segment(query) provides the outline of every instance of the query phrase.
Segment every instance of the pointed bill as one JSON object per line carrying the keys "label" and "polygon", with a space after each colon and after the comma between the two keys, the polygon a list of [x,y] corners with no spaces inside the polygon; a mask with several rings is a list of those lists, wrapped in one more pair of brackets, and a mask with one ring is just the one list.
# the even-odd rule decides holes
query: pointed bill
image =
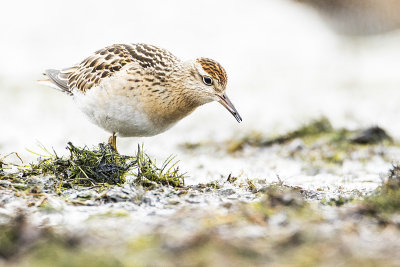
{"label": "pointed bill", "polygon": [[239,123],[243,120],[232,103],[227,96],[226,93],[221,94],[223,95],[218,95],[219,99],[220,97],[219,103],[221,103],[235,118]]}

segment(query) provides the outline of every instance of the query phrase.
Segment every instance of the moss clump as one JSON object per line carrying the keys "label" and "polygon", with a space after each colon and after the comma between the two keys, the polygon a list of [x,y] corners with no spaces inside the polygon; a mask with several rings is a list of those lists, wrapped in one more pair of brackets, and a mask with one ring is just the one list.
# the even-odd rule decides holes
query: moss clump
{"label": "moss clump", "polygon": [[311,136],[313,136],[333,131],[332,125],[327,118],[323,117],[319,119],[314,120],[309,123],[302,126],[296,130],[292,131],[280,136],[271,138],[266,138],[262,136],[262,134],[254,132],[247,135],[238,140],[234,140],[228,143],[227,151],[231,153],[243,149],[244,145],[257,146],[257,147],[270,146],[276,144],[282,144],[297,138],[301,138]]}
{"label": "moss clump", "polygon": [[374,194],[370,196],[365,199],[366,204],[375,211],[374,213],[378,212],[387,213],[396,213],[400,212],[400,166],[396,165],[390,170],[388,178],[383,184],[383,185],[378,188]]}
{"label": "moss clump", "polygon": [[238,179],[238,177],[231,176],[233,175],[230,173],[227,178],[227,182],[232,184],[236,182]]}
{"label": "moss clump", "polygon": [[137,166],[136,183],[145,187],[152,188],[156,187],[158,185],[166,185],[176,187],[184,187],[184,175],[179,172],[179,167],[176,166],[179,161],[173,163],[174,157],[170,157],[166,159],[160,169],[156,164],[148,155],[143,152],[143,147],[138,146],[137,156],[136,154]]}
{"label": "moss clump", "polygon": [[257,192],[257,188],[254,183],[253,181],[249,180],[247,180],[247,182],[248,190],[249,190],[255,193]]}
{"label": "moss clump", "polygon": [[120,184],[125,182],[125,175],[128,170],[136,164],[136,158],[119,154],[108,144],[101,144],[92,150],[86,147],[82,148],[77,147],[69,142],[67,148],[70,153],[70,157],[59,157],[56,153],[52,154],[47,151],[48,156],[42,159],[36,164],[32,164],[24,172],[25,175],[53,174],[64,183],[61,183],[61,187],[71,187],[70,183],[82,186],[92,186],[98,184]]}
{"label": "moss clump", "polygon": [[19,165],[12,163],[6,163],[4,160],[11,155],[15,155],[22,163],[22,160],[17,153],[13,152],[1,158],[0,159],[0,180],[4,182],[0,183],[0,188],[3,187],[8,188],[12,188],[16,190],[21,191],[25,190],[31,186],[27,184],[27,183],[25,178],[21,177],[19,173],[17,172],[10,172],[10,169],[12,169],[12,167],[19,167]]}
{"label": "moss clump", "polygon": [[201,183],[195,186],[195,188],[202,189],[221,189],[222,187],[219,183],[218,181],[214,181],[204,184]]}
{"label": "moss clump", "polygon": [[[178,162],[172,162],[174,158],[170,156],[159,169],[154,162],[148,155],[143,152],[143,147],[139,147],[136,156],[127,156],[117,153],[111,145],[107,144],[100,144],[91,150],[86,147],[80,148],[75,146],[69,142],[67,148],[70,153],[68,157],[59,157],[55,151],[50,152],[42,146],[42,148],[47,155],[42,155],[34,153],[40,156],[39,161],[28,166],[18,166],[20,173],[12,173],[0,178],[9,180],[16,189],[15,183],[21,183],[24,185],[29,182],[29,177],[37,175],[55,175],[55,190],[57,191],[70,188],[74,185],[83,186],[95,186],[99,185],[103,187],[110,185],[119,185],[126,182],[126,175],[130,174],[136,176],[135,182],[148,188],[152,188],[158,185],[170,185],[176,187],[182,187],[184,184],[184,178],[183,174],[179,173],[179,168],[176,166]],[[133,169],[137,169],[137,173],[133,173]],[[23,190],[27,188],[20,188]]]}
{"label": "moss clump", "polygon": [[[352,144],[353,146],[362,145],[371,145],[381,143],[387,144],[393,142],[392,138],[381,128],[376,126],[361,130],[354,131],[346,129],[334,129],[329,121],[325,116],[319,119],[313,120],[297,129],[276,137],[269,138],[258,132],[251,132],[238,139],[230,140],[227,145],[227,152],[231,153],[242,150],[246,144],[247,145],[257,147],[264,147],[271,146],[275,144],[284,144],[295,139],[300,138],[306,143],[313,143],[318,139],[324,139],[326,144],[334,144],[344,149],[349,148]],[[342,155],[338,154],[332,157],[332,161],[341,161]]]}
{"label": "moss clump", "polygon": [[15,178],[14,175],[10,175],[6,170],[6,169],[10,169],[11,166],[17,166],[16,164],[8,163],[5,162],[5,159],[10,156],[13,155],[23,163],[22,159],[20,157],[17,152],[12,152],[0,158],[0,179],[2,179]]}
{"label": "moss clump", "polygon": [[345,204],[350,202],[353,201],[353,198],[346,198],[342,196],[338,196],[337,198],[330,198],[329,200],[325,199],[325,198],[321,200],[321,203],[325,205],[331,206],[335,206],[339,207],[344,205]]}
{"label": "moss clump", "polygon": [[264,141],[262,145],[265,146],[276,144],[276,143],[281,144],[297,138],[302,138],[308,136],[313,136],[333,131],[333,128],[330,122],[326,117],[322,117],[322,118],[315,120],[314,120],[309,123],[302,126],[298,129],[290,132],[282,136],[281,136]]}

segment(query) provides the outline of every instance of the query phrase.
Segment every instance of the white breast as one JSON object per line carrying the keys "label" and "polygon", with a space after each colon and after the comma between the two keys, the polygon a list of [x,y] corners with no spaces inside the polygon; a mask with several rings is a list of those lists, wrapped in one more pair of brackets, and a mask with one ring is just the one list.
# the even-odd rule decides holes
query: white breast
{"label": "white breast", "polygon": [[132,137],[135,136],[152,136],[161,133],[173,125],[155,125],[145,113],[140,100],[140,88],[135,88],[131,89],[132,84],[129,84],[127,79],[133,77],[128,77],[126,70],[122,69],[117,74],[105,79],[97,86],[90,89],[85,93],[75,90],[74,92],[74,99],[78,106],[89,118],[93,123],[111,133],[115,133],[120,136]]}

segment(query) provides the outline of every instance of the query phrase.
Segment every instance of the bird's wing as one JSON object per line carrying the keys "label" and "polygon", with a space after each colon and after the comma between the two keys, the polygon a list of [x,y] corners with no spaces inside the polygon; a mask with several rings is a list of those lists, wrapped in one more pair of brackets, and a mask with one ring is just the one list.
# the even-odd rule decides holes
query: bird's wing
{"label": "bird's wing", "polygon": [[91,56],[87,58],[79,64],[67,69],[59,70],[47,70],[46,73],[51,82],[63,91],[71,93],[76,89],[84,93],[91,88],[100,84],[102,80],[111,76],[127,64],[133,63],[138,68],[156,73],[168,66],[176,63],[180,60],[166,50],[151,45],[141,44],[115,44],[97,51]]}

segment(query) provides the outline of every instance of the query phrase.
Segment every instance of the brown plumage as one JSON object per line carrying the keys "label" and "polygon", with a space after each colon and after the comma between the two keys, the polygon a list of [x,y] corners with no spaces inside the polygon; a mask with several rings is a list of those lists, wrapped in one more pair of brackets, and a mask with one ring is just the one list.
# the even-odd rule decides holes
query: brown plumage
{"label": "brown plumage", "polygon": [[197,60],[202,67],[207,73],[221,84],[223,88],[225,88],[227,84],[227,75],[225,69],[218,63],[211,59],[205,58],[199,58]]}
{"label": "brown plumage", "polygon": [[116,44],[97,51],[77,65],[61,70],[47,70],[47,84],[73,96],[80,109],[96,124],[114,135],[127,136],[151,136],[162,132],[168,129],[181,119],[191,113],[199,106],[212,101],[218,101],[240,122],[241,118],[225,93],[227,82],[227,76],[223,67],[213,59],[202,58],[186,61],[182,61],[166,50],[152,45],[142,44]]}

